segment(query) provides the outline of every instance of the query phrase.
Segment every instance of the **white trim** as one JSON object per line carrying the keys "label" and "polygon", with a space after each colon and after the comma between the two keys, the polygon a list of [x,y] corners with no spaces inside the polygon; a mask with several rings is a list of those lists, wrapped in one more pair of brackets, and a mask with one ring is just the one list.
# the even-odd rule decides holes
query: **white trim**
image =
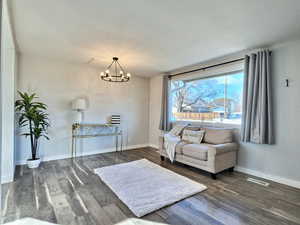
{"label": "white trim", "polygon": [[14,177],[10,175],[4,175],[4,173],[1,177],[1,184],[9,183],[14,181]]}
{"label": "white trim", "polygon": [[299,188],[300,190],[300,181],[298,181],[290,179],[277,176],[273,175],[267,174],[264,173],[259,171],[246,168],[238,166],[237,167],[236,165],[235,170],[241,172],[258,177],[269,180],[279,183],[287,185],[292,187]]}
{"label": "white trim", "polygon": [[205,122],[198,120],[200,121],[194,120],[176,120],[171,122],[174,124],[190,124],[195,126],[199,125],[200,126],[204,126],[216,128],[224,128],[239,129],[241,128],[241,124],[232,124],[228,123],[214,122]]}
{"label": "white trim", "polygon": [[153,148],[158,149],[159,148],[158,145],[149,143],[148,146]]}
{"label": "white trim", "polygon": [[[104,149],[98,149],[93,151],[78,153],[77,156],[85,156],[98,154],[102,153],[115,152],[115,148],[108,148]],[[69,154],[61,154],[63,155],[58,155],[42,157],[42,161],[49,161],[63,159],[71,158],[71,155]],[[149,144],[140,144],[136,145],[125,146],[123,149],[124,150],[128,150],[140,148],[144,148],[149,146]],[[16,163],[16,165],[25,165],[27,162],[27,160],[18,160]]]}
{"label": "white trim", "polygon": [[[238,166],[236,166],[235,169],[235,171],[241,172],[247,174],[265,179],[275,182],[293,187],[298,188],[300,189],[300,181],[298,181],[290,179],[272,175],[263,173],[259,171],[246,168]],[[154,144],[149,143],[149,147],[150,147],[158,149],[158,146]]]}
{"label": "white trim", "polygon": [[15,32],[14,28],[12,24],[12,14],[11,9],[8,5],[8,0],[4,0],[6,1],[3,1],[2,8],[4,8],[4,6],[7,13],[7,17],[9,32],[11,37],[10,37],[12,41],[12,45],[14,45],[10,47],[10,49],[14,49],[17,52],[19,52],[19,48],[16,43]]}

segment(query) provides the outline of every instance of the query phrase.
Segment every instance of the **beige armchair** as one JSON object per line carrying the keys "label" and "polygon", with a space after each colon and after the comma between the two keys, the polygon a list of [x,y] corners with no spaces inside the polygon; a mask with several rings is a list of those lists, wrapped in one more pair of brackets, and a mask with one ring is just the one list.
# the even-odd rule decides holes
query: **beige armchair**
{"label": "beige armchair", "polygon": [[[205,137],[204,135],[203,143],[199,144],[188,143],[184,141],[180,141],[177,145],[175,149],[175,161],[201,169],[210,172],[213,179],[216,179],[216,174],[227,169],[233,171],[234,167],[236,164],[238,144],[233,142],[233,137],[232,130],[226,129],[203,128],[201,129],[205,129]],[[162,160],[168,157],[166,151],[164,147],[164,137],[160,135],[159,140],[159,152]],[[179,135],[178,139],[181,140]]]}

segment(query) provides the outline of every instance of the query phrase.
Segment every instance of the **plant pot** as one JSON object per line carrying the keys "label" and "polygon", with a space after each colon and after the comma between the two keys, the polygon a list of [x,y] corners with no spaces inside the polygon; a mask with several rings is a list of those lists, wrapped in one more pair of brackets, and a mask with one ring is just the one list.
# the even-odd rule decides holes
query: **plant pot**
{"label": "plant pot", "polygon": [[38,168],[41,161],[41,159],[39,158],[35,160],[29,159],[27,161],[28,168]]}

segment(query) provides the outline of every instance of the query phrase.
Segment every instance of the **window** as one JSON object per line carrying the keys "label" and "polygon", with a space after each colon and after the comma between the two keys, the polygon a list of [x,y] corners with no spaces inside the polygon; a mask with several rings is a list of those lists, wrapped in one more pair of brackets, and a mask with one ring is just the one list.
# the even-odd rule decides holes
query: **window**
{"label": "window", "polygon": [[237,72],[229,74],[206,78],[189,81],[181,80],[171,80],[171,93],[172,119],[177,121],[181,120],[188,121],[196,121],[220,123],[239,124],[241,123],[242,106],[242,99],[243,81],[244,79],[243,72]]}

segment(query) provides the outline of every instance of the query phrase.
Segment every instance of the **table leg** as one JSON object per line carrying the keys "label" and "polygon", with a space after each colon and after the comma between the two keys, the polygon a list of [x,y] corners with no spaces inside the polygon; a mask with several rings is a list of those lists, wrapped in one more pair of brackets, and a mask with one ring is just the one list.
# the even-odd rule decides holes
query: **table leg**
{"label": "table leg", "polygon": [[121,137],[121,153],[123,150],[123,136],[122,132],[120,133]]}
{"label": "table leg", "polygon": [[116,152],[118,152],[118,135],[116,135],[116,141],[115,139],[116,145]]}
{"label": "table leg", "polygon": [[72,135],[71,149],[71,157],[73,160],[74,152],[74,136]]}
{"label": "table leg", "polygon": [[77,142],[75,136],[74,138],[74,158],[76,161],[77,149]]}

